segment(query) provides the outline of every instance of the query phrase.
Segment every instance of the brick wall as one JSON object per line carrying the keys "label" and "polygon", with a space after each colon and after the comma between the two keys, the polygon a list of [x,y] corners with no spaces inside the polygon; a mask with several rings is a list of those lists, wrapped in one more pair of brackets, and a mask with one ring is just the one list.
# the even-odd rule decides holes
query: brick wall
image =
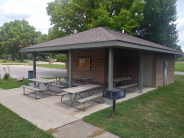
{"label": "brick wall", "polygon": [[121,53],[122,52],[115,52],[114,55],[114,78],[123,77],[127,77],[130,73],[132,80],[128,81],[128,83],[138,83],[139,79],[139,53],[137,52],[133,52],[129,53],[125,52]]}
{"label": "brick wall", "polygon": [[174,81],[174,76],[175,60],[175,55],[169,54],[157,53],[156,55],[155,53],[154,64],[154,80],[153,87],[163,86],[164,74],[163,65],[164,61],[167,61],[168,62],[167,71],[167,76],[168,84],[171,83],[175,82]]}
{"label": "brick wall", "polygon": [[[81,52],[77,53],[73,53],[73,75],[76,76],[92,77],[97,78],[93,81],[102,84],[107,84],[108,76],[108,51],[104,51],[102,52],[87,52],[83,53]],[[133,79],[127,83],[139,83],[139,52],[117,52],[117,50],[114,54],[114,78],[123,77],[128,76],[126,75],[130,74],[132,78]],[[174,70],[175,56],[171,54],[155,53],[151,52],[147,53],[143,53],[146,55],[154,55],[153,76],[153,87],[163,86],[163,63],[164,61],[168,61],[167,76],[168,74],[168,83],[173,83],[174,81]],[[76,69],[76,58],[91,58],[91,70],[80,70]],[[68,71],[67,69],[67,73],[68,75]],[[67,66],[69,65],[68,63]]]}
{"label": "brick wall", "polygon": [[[100,84],[104,84],[106,82],[107,76],[105,76],[106,68],[107,65],[106,64],[107,59],[105,58],[106,54],[105,50],[104,52],[90,52],[80,53],[82,52],[77,53],[73,53],[73,75],[75,76],[79,76],[90,77],[97,78],[91,83],[96,82]],[[76,58],[91,58],[91,70],[82,70],[76,69]],[[68,69],[67,71],[67,75],[69,73]],[[69,63],[68,65],[67,63],[67,68],[68,68]],[[66,61],[68,62],[70,60]],[[68,54],[67,57],[68,58]]]}

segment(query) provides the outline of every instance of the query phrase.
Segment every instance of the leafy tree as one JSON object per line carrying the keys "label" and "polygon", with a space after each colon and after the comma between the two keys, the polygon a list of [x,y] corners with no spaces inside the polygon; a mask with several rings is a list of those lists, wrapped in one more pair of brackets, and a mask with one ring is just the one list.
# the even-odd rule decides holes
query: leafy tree
{"label": "leafy tree", "polygon": [[143,11],[143,15],[144,17],[140,24],[140,27],[139,27],[135,29],[137,32],[137,36],[138,36],[144,39],[154,42],[158,44],[164,45],[168,47],[182,51],[180,45],[179,47],[176,43],[178,42],[178,33],[176,29],[176,25],[175,22],[177,18],[176,5],[176,0],[145,0],[146,3]]}
{"label": "leafy tree", "polygon": [[[47,41],[47,35],[40,32],[35,31],[35,29],[34,27],[29,25],[27,21],[23,20],[22,21],[18,20],[14,20],[16,21],[12,21],[9,23],[4,23],[4,25],[0,27],[0,51],[2,51],[7,54],[11,54],[13,60],[17,57],[23,60],[23,55],[26,56],[26,54],[20,53],[20,49],[28,46],[33,45]],[[28,53],[27,54],[28,56]]]}
{"label": "leafy tree", "polygon": [[57,59],[58,62],[64,62],[66,66],[67,69],[67,56],[60,54],[55,54],[57,55],[52,56]]}
{"label": "leafy tree", "polygon": [[51,15],[51,24],[55,26],[49,30],[49,40],[68,35],[75,33],[75,31],[78,32],[84,31],[93,28],[99,27],[99,26],[103,27],[107,27],[111,29],[114,29],[118,31],[124,30],[129,33],[133,35],[132,29],[136,27],[139,27],[139,23],[143,16],[142,16],[141,12],[143,11],[145,3],[141,0],[86,0],[72,0],[68,1],[64,0],[56,0],[53,2],[48,3],[47,12],[50,17]]}
{"label": "leafy tree", "polygon": [[18,20],[14,20],[16,21],[12,21],[9,23],[5,23],[4,25],[0,27],[1,43],[2,46],[6,52],[11,54],[12,56],[13,61],[14,59],[16,54],[21,56],[22,61],[23,59],[20,52],[20,48],[27,47],[25,46],[30,46],[31,42],[31,40],[33,33],[31,33],[35,30],[34,27],[29,25],[27,21],[23,20],[22,21]]}

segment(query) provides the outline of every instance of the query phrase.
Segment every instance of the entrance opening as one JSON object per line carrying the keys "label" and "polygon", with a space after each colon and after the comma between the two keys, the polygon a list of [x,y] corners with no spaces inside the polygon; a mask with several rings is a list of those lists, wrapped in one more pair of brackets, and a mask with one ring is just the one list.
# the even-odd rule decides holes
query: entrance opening
{"label": "entrance opening", "polygon": [[146,87],[152,87],[153,85],[153,55],[144,55],[143,68],[143,86]]}

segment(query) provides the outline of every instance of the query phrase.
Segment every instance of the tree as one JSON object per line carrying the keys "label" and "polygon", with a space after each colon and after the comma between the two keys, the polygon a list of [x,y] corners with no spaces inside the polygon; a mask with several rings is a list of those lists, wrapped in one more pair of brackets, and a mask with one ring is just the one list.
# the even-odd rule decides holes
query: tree
{"label": "tree", "polygon": [[20,53],[20,49],[28,46],[33,45],[47,41],[47,35],[40,32],[39,31],[37,32],[34,27],[29,25],[27,21],[23,20],[22,21],[18,20],[14,20],[16,21],[12,21],[9,23],[4,23],[4,25],[0,27],[0,49],[2,52],[2,49],[5,53],[13,55],[12,56],[13,61],[15,58],[15,56],[18,56],[22,61],[23,59],[23,53]]}
{"label": "tree", "polygon": [[140,23],[140,27],[134,29],[136,30],[133,31],[137,31],[137,36],[143,39],[145,39],[155,43],[159,44],[175,49],[182,51],[180,45],[179,47],[176,43],[178,42],[178,33],[176,29],[176,25],[175,22],[177,18],[176,7],[176,0],[145,0],[146,3],[143,12],[143,19]]}
{"label": "tree", "polygon": [[101,26],[102,27],[107,27],[110,29],[114,29],[118,31],[124,30],[129,33],[133,35],[132,29],[136,27],[139,27],[139,23],[143,16],[142,16],[141,12],[143,11],[145,3],[141,0],[86,0],[72,0],[68,1],[64,0],[56,0],[53,2],[48,3],[47,10],[48,15],[51,16],[50,21],[51,19],[51,24],[54,25],[49,31],[49,39],[53,39],[61,37],[72,34],[76,32],[79,32],[94,28]]}
{"label": "tree", "polygon": [[6,52],[11,54],[12,56],[13,61],[15,59],[16,54],[20,56],[23,61],[22,53],[21,55],[20,51],[20,48],[27,47],[25,46],[30,46],[31,42],[31,39],[33,35],[34,29],[35,31],[34,27],[29,25],[27,21],[23,20],[22,21],[18,20],[14,20],[16,21],[11,21],[10,23],[6,23],[2,26],[0,28],[0,34],[2,41],[2,43],[1,41],[3,47]]}

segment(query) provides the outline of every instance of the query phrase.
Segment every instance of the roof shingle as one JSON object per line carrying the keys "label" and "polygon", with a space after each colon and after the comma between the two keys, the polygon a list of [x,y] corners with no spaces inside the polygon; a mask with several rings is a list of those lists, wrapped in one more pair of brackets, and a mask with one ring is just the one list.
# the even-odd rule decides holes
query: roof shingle
{"label": "roof shingle", "polygon": [[121,33],[117,31],[116,31],[101,27],[99,27],[94,29],[93,29],[70,35],[71,36],[68,36],[56,39],[42,43],[35,45],[27,47],[24,49],[35,48],[39,48],[46,47],[70,45],[78,44],[91,43],[97,42],[114,41],[121,41],[136,44],[152,47],[169,50],[173,51],[177,51],[177,50],[169,48],[165,46],[160,45],[149,41],[145,40],[129,35]]}

